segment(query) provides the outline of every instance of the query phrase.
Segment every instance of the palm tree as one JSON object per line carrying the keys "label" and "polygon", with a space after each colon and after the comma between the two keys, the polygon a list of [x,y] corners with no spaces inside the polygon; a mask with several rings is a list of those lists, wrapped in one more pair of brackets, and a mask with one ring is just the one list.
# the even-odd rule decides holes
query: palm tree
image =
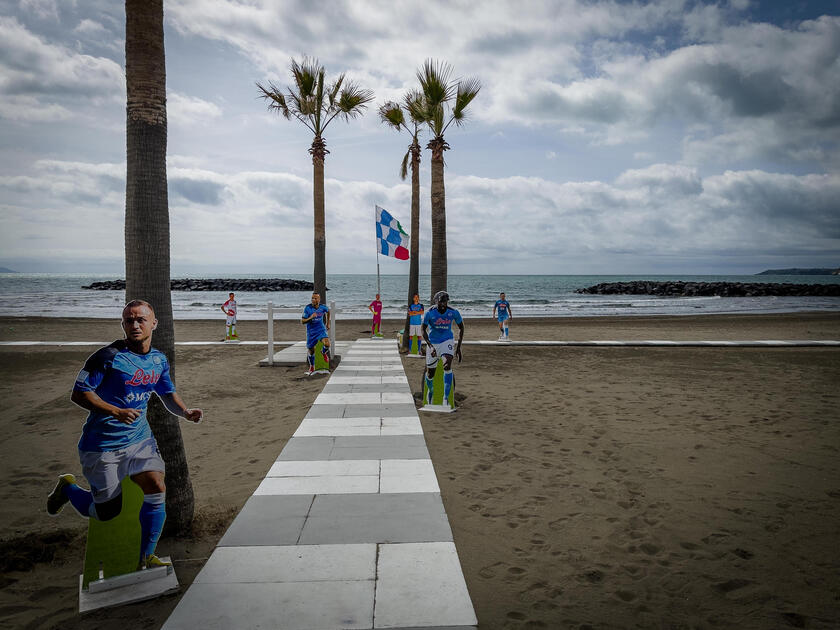
{"label": "palm tree", "polygon": [[360,115],[374,96],[371,90],[363,89],[351,81],[346,81],[343,73],[330,85],[325,84],[325,70],[317,60],[304,57],[300,64],[292,58],[291,71],[294,81],[294,87],[288,87],[285,94],[270,81],[267,88],[257,82],[261,97],[270,102],[268,108],[279,112],[287,119],[295,118],[306,126],[314,135],[309,151],[313,162],[314,234],[314,290],[320,293],[326,303],[324,163],[328,151],[323,136],[327,127],[337,116],[347,121]]}
{"label": "palm tree", "polygon": [[460,79],[456,81],[449,80],[453,69],[447,63],[427,60],[417,74],[423,96],[424,110],[424,118],[433,136],[426,147],[432,151],[431,170],[431,211],[432,233],[431,274],[431,295],[447,288],[447,257],[444,170],[444,152],[450,148],[444,137],[446,131],[453,122],[458,126],[462,126],[466,116],[466,109],[481,89],[480,80],[473,78]]}
{"label": "palm tree", "polygon": [[[419,133],[424,120],[423,96],[419,91],[413,90],[405,94],[402,105],[389,101],[380,107],[379,112],[381,121],[398,131],[407,131],[411,136],[412,140],[401,163],[400,176],[402,180],[406,180],[409,162],[411,167],[411,182],[412,186],[411,197],[410,266],[408,296],[408,304],[412,303],[413,296],[419,292],[419,232],[420,198],[419,175],[421,148],[419,141]],[[408,350],[410,340],[408,335],[410,315],[406,314],[403,341],[403,350]],[[407,112],[410,124],[406,119]]]}
{"label": "palm tree", "polygon": [[[125,44],[127,103],[127,164],[125,221],[126,300],[144,299],[153,305],[159,322],[154,337],[154,346],[166,354],[174,373],[174,330],[170,289],[170,247],[166,160],[167,140],[166,83],[162,0],[125,0],[126,38]],[[166,466],[166,532],[178,533],[188,530],[192,522],[194,510],[194,498],[178,419],[170,415],[156,399],[149,406],[147,416]]]}

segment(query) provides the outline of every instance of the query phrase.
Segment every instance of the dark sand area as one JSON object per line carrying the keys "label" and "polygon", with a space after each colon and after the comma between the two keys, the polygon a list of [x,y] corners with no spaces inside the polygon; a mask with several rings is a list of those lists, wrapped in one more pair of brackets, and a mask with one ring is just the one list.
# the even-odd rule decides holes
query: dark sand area
{"label": "dark sand area", "polygon": [[[546,348],[465,346],[463,363],[455,367],[461,408],[453,415],[420,415],[480,628],[840,628],[840,348]],[[4,484],[0,490],[4,569],[0,581],[0,625],[4,628],[160,628],[179,596],[79,616],[76,611],[85,522],[68,509],[53,520],[42,509],[58,472],[80,473],[75,446],[85,414],[68,400],[77,370],[95,347],[0,347],[0,391],[7,403],[0,422],[7,437],[0,446]],[[264,346],[178,346],[175,367],[180,394],[189,405],[203,407],[207,419],[199,425],[181,423],[198,507],[194,535],[160,541],[160,553],[174,556],[180,583],[189,585],[230,521],[259,483],[323,386],[325,379],[305,379],[298,368],[258,368]],[[513,319],[513,339],[840,339],[840,313],[651,318]],[[0,318],[0,340],[109,341],[120,336],[119,322],[83,319]],[[177,340],[220,340],[224,330],[221,322],[177,321]],[[498,332],[491,318],[467,321],[467,339],[493,339]],[[337,321],[338,339],[355,339],[367,331],[367,321]],[[275,339],[301,340],[303,327],[295,321],[277,321]],[[266,340],[266,323],[240,322],[242,339]],[[403,359],[413,390],[419,389],[422,360]],[[386,321],[386,333],[402,328],[402,322]]]}

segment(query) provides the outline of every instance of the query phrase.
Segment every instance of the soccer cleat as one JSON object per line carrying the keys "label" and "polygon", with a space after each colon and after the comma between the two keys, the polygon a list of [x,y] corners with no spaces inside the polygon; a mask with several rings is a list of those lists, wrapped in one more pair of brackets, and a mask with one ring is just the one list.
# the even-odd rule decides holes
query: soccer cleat
{"label": "soccer cleat", "polygon": [[47,502],[47,513],[52,516],[56,516],[61,510],[65,504],[69,501],[69,497],[63,491],[66,486],[76,482],[74,475],[70,474],[65,474],[60,476],[58,481],[52,492],[48,495]]}
{"label": "soccer cleat", "polygon": [[138,570],[151,569],[161,567],[167,567],[172,565],[172,563],[164,561],[159,558],[154,554],[150,554],[141,559],[138,566]]}
{"label": "soccer cleat", "polygon": [[314,374],[315,369],[313,365],[310,365],[309,367],[308,374],[310,375]]}

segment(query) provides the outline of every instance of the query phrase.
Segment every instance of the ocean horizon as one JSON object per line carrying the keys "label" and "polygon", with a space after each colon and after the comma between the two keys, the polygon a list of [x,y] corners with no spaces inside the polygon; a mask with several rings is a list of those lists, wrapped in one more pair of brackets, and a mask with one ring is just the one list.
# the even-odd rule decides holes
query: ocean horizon
{"label": "ocean horizon", "polygon": [[[727,313],[774,313],[808,311],[840,311],[840,297],[677,297],[579,294],[574,291],[603,282],[656,281],[782,283],[807,284],[840,284],[840,276],[812,275],[703,275],[681,274],[657,275],[495,275],[449,275],[449,289],[452,306],[460,310],[465,317],[489,317],[499,292],[505,292],[514,316],[553,317],[722,314]],[[87,317],[108,319],[116,317],[125,301],[124,291],[85,290],[80,287],[99,281],[123,279],[112,274],[34,273],[0,273],[0,316]],[[334,302],[340,319],[367,318],[369,314],[367,307],[378,290],[376,274],[330,274],[327,279],[328,291],[326,303]],[[270,292],[236,291],[241,320],[265,320],[268,301],[272,302],[276,319],[297,319],[311,297],[308,291]],[[227,298],[227,291],[172,291],[174,319],[215,319],[221,317],[219,307]],[[402,274],[380,276],[384,318],[403,317],[407,305],[408,275]],[[312,281],[311,274],[184,274],[172,278],[227,278],[234,279],[289,278]],[[420,276],[420,301],[429,306],[430,276]]]}

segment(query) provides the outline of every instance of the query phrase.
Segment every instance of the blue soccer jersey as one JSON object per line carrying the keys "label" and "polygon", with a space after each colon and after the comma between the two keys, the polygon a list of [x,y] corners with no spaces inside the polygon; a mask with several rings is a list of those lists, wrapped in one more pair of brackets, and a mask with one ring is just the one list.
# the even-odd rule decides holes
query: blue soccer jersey
{"label": "blue soccer jersey", "polygon": [[316,316],[311,320],[306,322],[307,332],[307,347],[311,348],[315,346],[319,340],[328,336],[324,322],[324,315],[329,312],[329,308],[325,304],[321,304],[316,308],[309,304],[305,307],[302,317],[304,320],[314,313]]}
{"label": "blue soccer jersey", "polygon": [[452,330],[452,323],[461,324],[463,320],[458,310],[451,308],[447,308],[445,312],[441,313],[437,307],[428,310],[423,320],[423,324],[427,326],[429,341],[434,344],[440,343],[454,338]]}
{"label": "blue soccer jersey", "polygon": [[510,315],[509,306],[510,306],[507,300],[497,300],[495,304],[495,308],[497,309],[497,317],[499,321],[506,320]]}
{"label": "blue soccer jersey", "polygon": [[418,303],[417,305],[413,303],[409,305],[408,310],[410,316],[409,325],[420,325],[422,322],[424,308],[422,304]]}
{"label": "blue soccer jersey", "polygon": [[100,452],[117,450],[153,437],[146,415],[147,403],[153,392],[162,395],[175,393],[175,387],[170,377],[168,359],[160,351],[152,349],[146,354],[138,354],[129,350],[123,339],[99,350],[89,357],[75,382],[74,391],[93,392],[105,402],[123,409],[133,408],[141,411],[141,415],[131,424],[123,423],[112,415],[96,410],[90,412],[86,420],[78,446],[80,451],[96,451]]}

